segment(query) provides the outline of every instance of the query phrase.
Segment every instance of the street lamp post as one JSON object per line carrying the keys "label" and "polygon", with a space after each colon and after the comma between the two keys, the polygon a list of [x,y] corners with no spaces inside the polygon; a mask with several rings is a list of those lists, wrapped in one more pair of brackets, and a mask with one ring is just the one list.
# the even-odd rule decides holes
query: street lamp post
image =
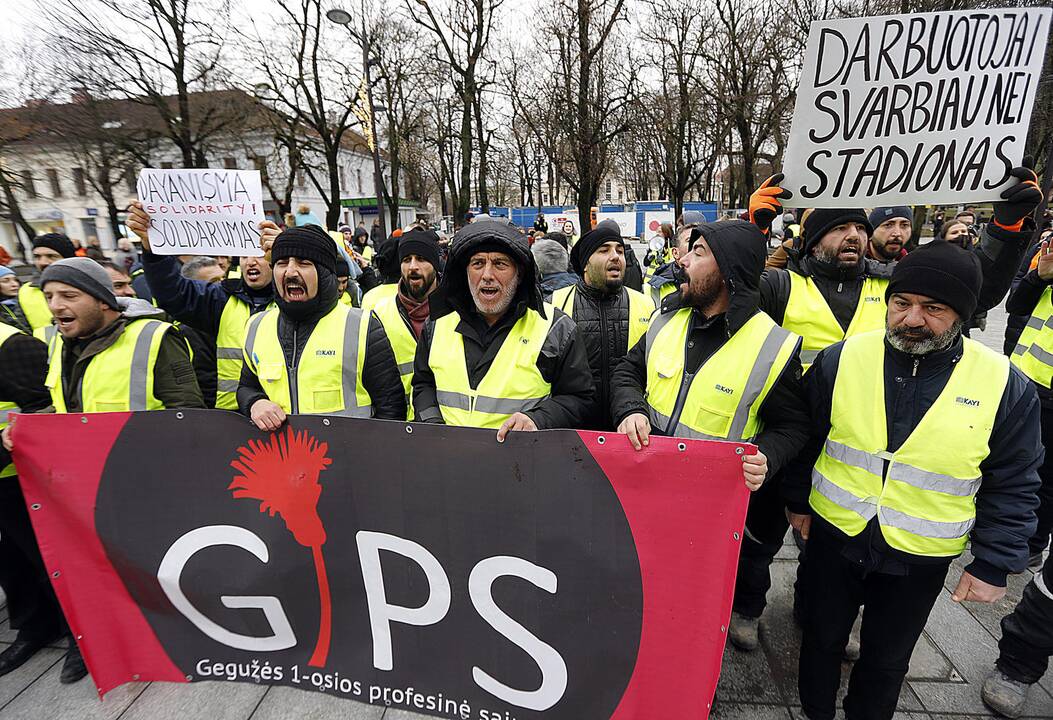
{"label": "street lamp post", "polygon": [[361,31],[357,32],[351,27],[352,15],[346,11],[335,7],[326,13],[327,19],[336,24],[345,26],[352,38],[358,41],[362,49],[362,58],[368,117],[369,115],[369,129],[372,139],[372,150],[374,170],[374,182],[379,224],[382,239],[387,237],[383,190],[384,184],[381,166],[378,138],[376,128],[375,112],[370,75],[370,66],[376,63],[370,59],[371,44],[363,16]]}

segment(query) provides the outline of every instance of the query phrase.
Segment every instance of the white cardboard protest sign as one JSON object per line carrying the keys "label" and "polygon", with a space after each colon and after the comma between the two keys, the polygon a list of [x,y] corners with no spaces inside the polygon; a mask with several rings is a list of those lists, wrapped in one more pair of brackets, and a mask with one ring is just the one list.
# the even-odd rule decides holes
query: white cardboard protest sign
{"label": "white cardboard protest sign", "polygon": [[604,212],[600,211],[597,215],[597,224],[605,220],[612,220],[619,225],[620,230],[622,237],[632,237],[636,236],[636,212]]}
{"label": "white cardboard protest sign", "polygon": [[1012,181],[1007,172],[1021,162],[1053,12],[1050,8],[1006,8],[874,17],[812,22],[784,165],[784,186],[795,195],[783,204],[794,207],[844,207],[958,203],[995,200]]}
{"label": "white cardboard protest sign", "polygon": [[138,198],[152,218],[148,233],[151,250],[161,255],[261,256],[259,223],[264,220],[260,172],[253,170],[204,169],[157,169],[143,168],[137,182]]}

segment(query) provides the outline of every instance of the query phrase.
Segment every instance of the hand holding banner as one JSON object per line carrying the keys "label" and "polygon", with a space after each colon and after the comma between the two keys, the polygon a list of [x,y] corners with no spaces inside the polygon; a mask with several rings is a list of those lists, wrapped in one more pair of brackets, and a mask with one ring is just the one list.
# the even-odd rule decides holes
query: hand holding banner
{"label": "hand holding banner", "polygon": [[1008,172],[1020,163],[1044,57],[1052,10],[1048,8],[1013,8],[899,15],[814,22],[811,26],[784,165],[786,177],[782,186],[792,191],[793,199],[782,204],[795,207],[850,207],[995,201],[1013,180]]}
{"label": "hand holding banner", "polygon": [[143,168],[137,182],[137,192],[144,209],[152,217],[148,235],[152,252],[163,255],[261,256],[259,223],[264,220],[260,171],[216,169],[160,169]]}

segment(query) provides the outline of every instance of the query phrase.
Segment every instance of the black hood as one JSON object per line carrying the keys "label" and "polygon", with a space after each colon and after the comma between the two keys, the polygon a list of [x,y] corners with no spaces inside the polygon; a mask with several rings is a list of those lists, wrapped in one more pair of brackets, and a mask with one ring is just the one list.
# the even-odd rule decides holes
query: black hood
{"label": "black hood", "polygon": [[758,311],[760,295],[759,290],[760,278],[767,256],[767,240],[756,225],[742,220],[728,220],[701,224],[692,230],[692,243],[700,235],[709,246],[720,269],[729,292],[729,305],[726,314],[729,333],[733,334],[741,327]]}
{"label": "black hood", "polygon": [[543,300],[538,284],[538,274],[535,262],[525,237],[507,224],[492,220],[483,220],[469,224],[454,236],[440,285],[430,297],[430,319],[435,319],[453,311],[464,311],[474,307],[467,281],[466,269],[469,259],[480,249],[504,252],[511,256],[519,266],[520,282],[511,308],[522,302],[544,316]]}

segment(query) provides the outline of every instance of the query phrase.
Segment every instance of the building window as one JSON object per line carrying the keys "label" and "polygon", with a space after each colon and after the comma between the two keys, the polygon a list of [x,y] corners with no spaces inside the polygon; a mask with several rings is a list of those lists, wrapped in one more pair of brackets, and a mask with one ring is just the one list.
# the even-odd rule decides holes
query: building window
{"label": "building window", "polygon": [[235,158],[230,157],[226,157],[223,161],[225,169],[237,169],[237,163]]}
{"label": "building window", "polygon": [[137,174],[134,168],[128,167],[125,171],[124,177],[129,193],[137,193]]}
{"label": "building window", "polygon": [[268,182],[269,178],[266,158],[259,156],[255,156],[252,160],[255,169],[260,172],[261,180],[265,185]]}
{"label": "building window", "polygon": [[82,197],[87,195],[84,171],[82,167],[74,167],[72,170],[72,175],[75,188],[77,195]]}
{"label": "building window", "polygon": [[356,177],[357,191],[360,195],[364,192],[362,172],[361,168],[356,168]]}
{"label": "building window", "polygon": [[605,183],[605,199],[609,201],[612,197],[612,181],[608,179]]}
{"label": "building window", "polygon": [[297,170],[297,186],[302,188],[306,186],[305,175],[303,170]]}
{"label": "building window", "polygon": [[27,197],[32,198],[37,198],[37,192],[32,172],[31,170],[25,170],[21,172],[23,189]]}
{"label": "building window", "polygon": [[161,169],[172,169],[173,167],[173,163],[169,161],[165,161],[167,162],[161,162],[160,167],[161,165]]}
{"label": "building window", "polygon": [[55,169],[47,169],[46,173],[49,183],[52,197],[62,197],[62,190],[59,178],[58,171]]}
{"label": "building window", "polygon": [[338,171],[339,185],[342,191],[346,187],[345,178],[345,169],[342,165],[338,167]]}

